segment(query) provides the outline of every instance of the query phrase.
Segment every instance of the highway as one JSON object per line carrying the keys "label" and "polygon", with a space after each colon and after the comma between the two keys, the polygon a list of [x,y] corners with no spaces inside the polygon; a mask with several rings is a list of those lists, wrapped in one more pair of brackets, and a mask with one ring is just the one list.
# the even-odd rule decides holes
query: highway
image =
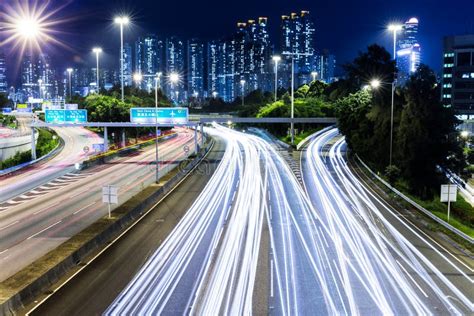
{"label": "highway", "polygon": [[[336,129],[324,130],[313,137],[302,156],[301,167],[304,186],[300,184],[289,166],[268,139],[215,125],[206,131],[216,138],[225,140],[225,151],[211,178],[202,181],[180,202],[176,200],[183,190],[191,190],[187,183],[161,202],[155,211],[163,215],[154,215],[140,223],[99,257],[34,310],[33,315],[103,313],[107,315],[202,314],[206,315],[251,314],[256,310],[254,305],[267,306],[270,314],[362,314],[473,314],[473,273],[472,258],[460,256],[435,241],[382,199],[355,176],[346,163],[345,144]],[[256,279],[268,280],[268,293],[256,297]],[[151,232],[155,227],[152,223],[162,219],[168,224],[164,229]],[[130,256],[131,268],[122,269]],[[269,240],[268,248],[261,242],[267,235]],[[155,243],[147,237],[149,233],[155,238]],[[146,248],[137,251],[143,241]],[[170,220],[171,215],[175,209],[177,215]]]}
{"label": "highway", "polygon": [[[0,204],[0,282],[34,261],[97,220],[107,214],[107,207],[102,201],[102,187],[108,185],[115,185],[119,187],[119,204],[124,202],[150,184],[155,181],[155,153],[154,146],[149,146],[137,154],[130,156],[113,160],[105,164],[90,168],[78,173],[68,173],[32,189],[15,198]],[[186,145],[193,150],[194,144],[194,133],[186,130],[180,130],[177,137],[168,140],[160,144],[161,176],[174,167],[186,155],[182,147]],[[54,167],[62,168],[60,164]]]}
{"label": "highway", "polygon": [[[11,174],[0,177],[0,203],[6,201],[22,194],[32,189],[75,170],[75,163],[81,162],[86,159],[88,155],[93,154],[92,145],[94,144],[103,143],[103,139],[95,133],[81,127],[75,128],[55,128],[56,133],[64,140],[65,146],[57,155],[50,159],[19,170]],[[90,149],[87,153],[83,150],[86,145]],[[20,119],[18,120],[26,120],[24,118]]]}
{"label": "highway", "polygon": [[468,314],[473,312],[474,287],[472,259],[455,255],[411,223],[408,218],[394,209],[375,193],[367,188],[353,173],[347,165],[345,154],[345,143],[335,128],[320,134],[312,140],[302,160],[305,187],[311,200],[318,211],[320,221],[317,228],[326,239],[324,254],[325,275],[333,276],[331,282],[338,285],[339,291],[331,296],[336,298],[336,307],[339,312],[355,314]]}

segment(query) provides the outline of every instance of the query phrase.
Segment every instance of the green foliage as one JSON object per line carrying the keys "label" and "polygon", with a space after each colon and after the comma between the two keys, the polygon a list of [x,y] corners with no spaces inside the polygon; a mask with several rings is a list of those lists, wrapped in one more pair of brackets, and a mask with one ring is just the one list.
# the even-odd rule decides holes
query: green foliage
{"label": "green foliage", "polygon": [[0,93],[0,108],[7,107],[11,106],[11,102],[8,98],[6,94],[2,93]]}
{"label": "green foliage", "polygon": [[28,151],[24,152],[18,152],[12,157],[3,161],[0,161],[0,170],[3,170],[26,162],[31,161],[31,151]]}
{"label": "green foliage", "polygon": [[455,157],[462,157],[462,151],[456,136],[456,128],[458,121],[451,109],[444,108],[440,101],[435,74],[426,66],[421,66],[414,76],[408,82],[405,91],[406,104],[402,111],[395,144],[397,149],[395,158],[402,171],[402,176],[408,180],[410,190],[422,196],[431,196],[431,189],[436,188],[441,183],[440,175],[435,171],[438,165],[447,167],[456,170],[460,160]]}
{"label": "green foliage", "polygon": [[16,128],[17,126],[17,121],[15,117],[11,115],[6,115],[0,114],[0,126],[12,128]]}
{"label": "green foliage", "polygon": [[400,177],[401,173],[400,169],[397,166],[393,165],[389,165],[385,170],[385,174],[388,180],[391,184],[395,183],[396,180]]}
{"label": "green foliage", "polygon": [[57,135],[53,132],[49,130],[44,129],[40,129],[38,130],[39,134],[36,146],[36,155],[38,158],[43,156],[49,153],[53,150],[55,149],[59,142]]}
{"label": "green foliage", "polygon": [[96,94],[90,94],[84,101],[83,106],[88,112],[88,120],[94,122],[124,122],[129,121],[130,117],[130,108],[133,106],[129,103],[121,102],[120,100],[114,97]]}

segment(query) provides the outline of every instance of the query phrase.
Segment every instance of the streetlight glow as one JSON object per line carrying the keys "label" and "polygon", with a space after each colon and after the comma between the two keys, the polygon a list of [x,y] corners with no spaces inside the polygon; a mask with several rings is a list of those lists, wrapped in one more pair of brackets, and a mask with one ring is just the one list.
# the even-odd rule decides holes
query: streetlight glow
{"label": "streetlight glow", "polygon": [[377,79],[373,79],[370,83],[370,86],[374,89],[378,89],[381,85],[381,81]]}
{"label": "streetlight glow", "polygon": [[388,30],[394,32],[401,31],[402,29],[402,25],[400,24],[391,24],[388,26]]}
{"label": "streetlight glow", "polygon": [[129,23],[130,21],[129,17],[125,16],[119,16],[114,19],[114,22],[117,24],[125,25]]}
{"label": "streetlight glow", "polygon": [[311,74],[313,78],[313,81],[316,81],[316,78],[318,74],[319,73],[315,71],[314,70]]}
{"label": "streetlight glow", "polygon": [[281,56],[277,55],[276,55],[272,57],[272,60],[276,63],[280,62],[281,60]]}
{"label": "streetlight glow", "polygon": [[140,83],[143,79],[143,75],[140,73],[136,73],[133,75],[133,79],[136,83]]}
{"label": "streetlight glow", "polygon": [[99,54],[102,53],[102,49],[100,47],[97,47],[93,48],[92,52],[93,50],[93,53]]}
{"label": "streetlight glow", "polygon": [[175,83],[179,82],[180,78],[178,73],[171,73],[169,77],[169,79],[171,83]]}

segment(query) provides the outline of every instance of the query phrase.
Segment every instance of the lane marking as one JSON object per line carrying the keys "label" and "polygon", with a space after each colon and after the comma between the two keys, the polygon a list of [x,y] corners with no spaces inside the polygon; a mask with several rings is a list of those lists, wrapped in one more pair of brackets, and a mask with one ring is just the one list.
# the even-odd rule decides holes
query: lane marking
{"label": "lane marking", "polygon": [[56,206],[60,204],[59,202],[58,202],[54,204],[50,206],[49,206],[46,208],[33,213],[33,215],[36,215],[41,213],[48,209]]}
{"label": "lane marking", "polygon": [[16,221],[5,226],[1,228],[0,227],[0,231],[12,226],[20,222],[18,219],[17,221]]}
{"label": "lane marking", "polygon": [[53,227],[62,222],[62,220],[61,220],[57,222],[40,231],[29,237],[26,239],[28,240],[35,237],[36,236],[40,234]]}
{"label": "lane marking", "polygon": [[8,251],[10,249],[8,248],[0,252],[0,255]]}
{"label": "lane marking", "polygon": [[73,215],[74,215],[93,205],[96,203],[95,200],[94,202],[88,205],[87,205],[73,213]]}
{"label": "lane marking", "polygon": [[406,274],[412,281],[416,286],[422,293],[427,299],[428,297],[428,296],[410,274],[396,258],[396,261],[398,264]]}

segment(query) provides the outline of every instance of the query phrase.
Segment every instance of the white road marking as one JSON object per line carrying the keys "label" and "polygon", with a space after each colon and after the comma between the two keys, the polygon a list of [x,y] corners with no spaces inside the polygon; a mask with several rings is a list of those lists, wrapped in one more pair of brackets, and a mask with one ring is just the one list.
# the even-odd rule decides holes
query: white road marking
{"label": "white road marking", "polygon": [[0,228],[0,231],[12,226],[20,222],[19,221],[19,220],[16,221]]}
{"label": "white road marking", "polygon": [[29,237],[26,239],[28,240],[35,237],[36,236],[40,234],[53,227],[62,222],[61,220],[57,222],[40,231]]}
{"label": "white road marking", "polygon": [[74,215],[93,205],[97,202],[94,202],[90,204],[85,206],[82,208],[73,213]]}

